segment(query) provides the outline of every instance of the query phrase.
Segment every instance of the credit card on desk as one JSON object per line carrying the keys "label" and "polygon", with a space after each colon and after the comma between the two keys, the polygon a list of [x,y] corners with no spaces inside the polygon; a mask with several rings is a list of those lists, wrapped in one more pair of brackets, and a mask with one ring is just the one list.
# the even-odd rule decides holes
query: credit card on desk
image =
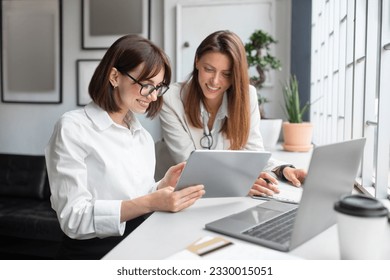
{"label": "credit card on desk", "polygon": [[255,199],[268,200],[274,200],[282,202],[295,204],[299,204],[302,194],[302,187],[296,187],[288,183],[284,182],[280,182],[277,186],[280,191],[279,193],[276,193],[272,196],[251,196]]}

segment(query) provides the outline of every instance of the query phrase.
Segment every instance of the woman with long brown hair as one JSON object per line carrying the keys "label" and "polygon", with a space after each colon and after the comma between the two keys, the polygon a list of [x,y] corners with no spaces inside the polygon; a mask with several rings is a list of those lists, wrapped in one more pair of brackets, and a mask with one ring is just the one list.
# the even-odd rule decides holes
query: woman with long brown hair
{"label": "woman with long brown hair", "polygon": [[[238,150],[242,149],[251,150],[265,150],[260,132],[260,116],[258,107],[256,89],[249,84],[248,69],[244,45],[239,37],[231,31],[223,30],[212,33],[206,37],[197,48],[192,72],[188,80],[181,84],[172,84],[164,99],[164,103],[160,115],[163,137],[173,161],[177,163],[186,160],[194,149]],[[296,169],[291,165],[271,159],[249,192],[250,195],[272,194],[278,191],[276,177],[287,180],[299,187],[307,172],[302,169]]]}

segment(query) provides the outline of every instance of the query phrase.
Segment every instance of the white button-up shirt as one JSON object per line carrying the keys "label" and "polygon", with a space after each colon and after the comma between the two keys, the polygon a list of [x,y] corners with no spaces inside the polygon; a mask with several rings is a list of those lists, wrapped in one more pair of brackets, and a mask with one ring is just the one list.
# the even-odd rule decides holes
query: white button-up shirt
{"label": "white button-up shirt", "polygon": [[46,148],[45,153],[49,180],[52,194],[51,199],[52,207],[56,211],[62,229],[69,237],[77,239],[86,239],[97,237],[119,236],[124,233],[125,223],[120,223],[121,200],[133,199],[151,192],[157,188],[154,179],[155,159],[154,142],[151,136],[142,126],[133,114],[129,113],[130,121],[128,129],[115,123],[106,112],[94,103],[90,103],[82,109],[75,110],[64,114],[55,126],[53,134]]}

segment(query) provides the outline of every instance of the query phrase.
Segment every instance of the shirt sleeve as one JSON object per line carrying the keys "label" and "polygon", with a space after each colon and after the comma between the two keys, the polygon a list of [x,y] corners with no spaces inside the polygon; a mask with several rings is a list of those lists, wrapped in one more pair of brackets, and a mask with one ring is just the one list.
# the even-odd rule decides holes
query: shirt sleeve
{"label": "shirt sleeve", "polygon": [[109,236],[115,236],[123,234],[125,227],[125,223],[120,223],[120,218],[121,200],[95,200],[87,185],[87,167],[85,161],[88,154],[87,145],[83,144],[84,139],[88,139],[83,133],[81,126],[75,121],[62,117],[56,125],[52,136],[45,150],[45,154],[50,185],[51,191],[51,201],[53,209],[56,211],[61,227],[65,234],[74,239],[87,239],[95,237],[103,238]]}
{"label": "shirt sleeve", "polygon": [[160,121],[162,129],[162,135],[170,153],[175,163],[179,163],[183,161],[187,160],[192,151],[196,149],[189,129],[186,123],[183,103],[180,97],[180,85],[174,85],[164,96],[164,103],[160,112]]}

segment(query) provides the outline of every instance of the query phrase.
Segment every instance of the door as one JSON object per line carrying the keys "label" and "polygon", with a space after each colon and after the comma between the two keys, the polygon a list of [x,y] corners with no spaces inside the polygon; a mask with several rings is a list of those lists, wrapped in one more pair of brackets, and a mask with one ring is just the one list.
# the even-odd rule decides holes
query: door
{"label": "door", "polygon": [[211,2],[182,3],[177,4],[176,9],[176,80],[181,81],[185,80],[192,70],[196,49],[203,39],[212,32],[220,30],[230,30],[236,33],[240,37],[244,44],[248,41],[251,34],[257,29],[261,29],[274,36],[275,14],[275,2],[271,0],[245,0],[243,1],[219,1],[215,3]]}

